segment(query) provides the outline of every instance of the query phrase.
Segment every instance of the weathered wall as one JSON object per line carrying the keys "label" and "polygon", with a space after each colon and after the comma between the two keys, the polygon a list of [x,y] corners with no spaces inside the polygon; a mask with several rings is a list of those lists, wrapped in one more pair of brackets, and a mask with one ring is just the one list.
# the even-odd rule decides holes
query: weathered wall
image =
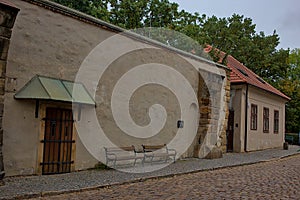
{"label": "weathered wall", "polygon": [[[103,148],[100,150],[102,139],[93,137],[93,133],[98,130],[98,124],[92,124],[92,114],[95,110],[97,121],[111,143],[120,146],[136,144],[139,148],[142,143],[160,144],[169,142],[177,134],[184,136],[187,142],[188,149],[181,157],[189,157],[195,155],[195,146],[199,142],[205,146],[211,147],[224,141],[224,132],[226,125],[228,95],[229,89],[225,70],[195,59],[176,55],[172,51],[168,51],[146,44],[142,44],[142,49],[123,54],[109,63],[100,80],[95,79],[97,69],[105,69],[105,62],[109,62],[111,54],[106,56],[107,52],[120,50],[127,41],[134,46],[141,45],[140,41],[128,39],[119,42],[113,40],[107,48],[96,53],[97,60],[87,59],[88,66],[96,66],[96,71],[88,71],[83,80],[91,94],[95,96],[97,108],[83,106],[81,120],[74,124],[79,134],[75,136],[76,140],[75,170],[86,169],[94,166],[97,161],[90,153],[95,152],[103,157]],[[95,24],[86,23],[74,18],[60,14],[25,1],[11,0],[21,9],[18,16],[12,38],[7,67],[7,76],[6,87],[4,121],[4,161],[8,175],[31,174],[39,173],[42,156],[41,140],[43,135],[43,125],[44,110],[40,110],[39,118],[34,118],[35,102],[15,100],[12,96],[37,74],[74,81],[83,62],[96,46],[115,34],[107,29]],[[163,80],[167,80],[174,91],[155,83],[156,77],[148,81],[151,83],[138,88],[128,100],[129,116],[136,124],[142,127],[152,123],[150,109],[158,109],[152,104],[158,104],[165,108],[167,115],[154,112],[153,118],[158,124],[165,119],[165,124],[159,132],[151,137],[145,137],[158,127],[154,123],[153,129],[140,132],[136,137],[125,133],[114,120],[118,119],[121,123],[126,124],[126,119],[120,115],[113,115],[112,106],[112,96],[115,86],[125,73],[133,73],[133,67],[139,65],[152,62],[169,67],[154,71],[157,66],[150,66],[133,79],[149,79],[149,74],[156,72]],[[193,103],[180,110],[181,105],[191,101],[189,95],[178,101],[178,97],[186,94],[186,90],[180,90],[183,84],[189,84],[192,91],[202,97],[200,101],[201,107],[200,114],[202,127],[198,128],[199,107]],[[133,80],[128,80],[123,83],[124,90],[117,93],[117,102],[115,107],[118,111],[124,109],[123,103],[126,96],[126,88],[130,88]],[[177,129],[177,122],[180,118],[186,123],[182,129]],[[178,78],[167,70],[175,71],[186,81],[180,82]],[[44,107],[49,103],[42,101],[40,107]],[[198,130],[197,138],[193,138],[193,133]],[[89,142],[97,142],[86,148]],[[62,105],[51,102],[60,108]],[[198,148],[197,158],[200,154]],[[131,128],[128,124],[126,128]],[[17,126],[14,122],[18,122]]]}
{"label": "weathered wall", "polygon": [[[38,119],[34,118],[35,106],[35,101],[18,101],[13,98],[14,93],[22,88],[29,80],[37,74],[58,78],[73,80],[81,63],[88,53],[100,42],[109,37],[112,33],[104,30],[97,27],[57,13],[23,1],[14,0],[12,1],[20,10],[19,15],[16,20],[11,42],[11,48],[9,54],[7,66],[7,77],[9,77],[6,83],[7,88],[5,97],[4,128],[4,144],[3,148],[4,154],[4,162],[7,169],[7,175],[34,174],[38,172],[39,163],[42,161],[38,157],[38,147],[40,144],[40,128],[43,116],[40,115]],[[78,145],[77,152],[79,158],[81,153],[87,151],[80,145]],[[93,160],[89,154],[85,154],[88,160]]]}
{"label": "weathered wall", "polygon": [[245,122],[245,113],[246,93],[246,89],[245,85],[241,85],[237,86],[231,86],[231,97],[232,99],[230,104],[230,108],[234,110],[234,128],[233,147],[233,151],[236,152],[244,152],[244,148]]}
{"label": "weathered wall", "polygon": [[[249,123],[248,130],[248,139],[247,150],[249,151],[265,149],[269,148],[282,147],[284,142],[285,118],[285,104],[286,100],[277,96],[255,88],[253,87],[249,87],[249,94],[248,125]],[[257,130],[250,130],[250,126],[251,104],[256,104],[258,107],[258,125]],[[264,134],[263,130],[263,107],[269,108],[269,132]],[[279,110],[279,129],[278,134],[274,132],[274,110]]]}
{"label": "weathered wall", "polygon": [[[247,118],[247,146],[246,151],[252,151],[266,149],[271,148],[282,147],[284,140],[285,120],[285,100],[277,96],[254,87],[249,86],[248,93]],[[245,118],[246,96],[247,88],[246,90],[246,85],[233,85],[231,94],[232,98],[230,105],[234,110],[234,148],[234,152],[245,152],[245,129],[246,123]],[[250,126],[251,114],[251,104],[254,104],[258,106],[257,123],[257,130],[251,130]],[[263,107],[269,108],[269,133],[263,133]],[[279,120],[279,133],[275,135],[273,131],[274,126],[274,110],[278,110],[280,115]]]}
{"label": "weathered wall", "polygon": [[16,17],[19,10],[15,7],[11,5],[4,4],[0,2],[0,185],[2,184],[2,180],[5,174],[4,170],[3,155],[2,151],[3,141],[3,127],[4,105],[5,86],[6,70],[7,60],[9,49],[11,35],[15,20]]}

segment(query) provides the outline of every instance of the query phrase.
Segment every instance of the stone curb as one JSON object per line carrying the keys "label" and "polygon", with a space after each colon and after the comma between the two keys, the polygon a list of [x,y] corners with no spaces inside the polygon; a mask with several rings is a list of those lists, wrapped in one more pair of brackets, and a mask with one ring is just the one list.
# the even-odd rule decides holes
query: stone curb
{"label": "stone curb", "polygon": [[37,193],[20,195],[17,195],[13,197],[9,198],[0,198],[1,200],[24,199],[37,198],[42,197],[46,197],[64,194],[79,192],[82,192],[95,190],[103,188],[109,188],[115,186],[123,185],[128,184],[142,182],[149,180],[161,179],[166,178],[180,176],[188,174],[192,174],[200,172],[218,170],[220,169],[233,168],[241,166],[247,166],[256,164],[261,163],[276,161],[287,158],[300,155],[300,152],[296,152],[296,153],[289,155],[264,160],[254,161],[256,162],[243,163],[225,166],[216,167],[207,169],[203,169],[186,172],[184,172],[173,174],[162,175],[156,176],[152,176],[141,178],[135,179],[128,181],[113,183],[95,186],[82,188],[78,189],[73,189],[61,191],[49,191]]}

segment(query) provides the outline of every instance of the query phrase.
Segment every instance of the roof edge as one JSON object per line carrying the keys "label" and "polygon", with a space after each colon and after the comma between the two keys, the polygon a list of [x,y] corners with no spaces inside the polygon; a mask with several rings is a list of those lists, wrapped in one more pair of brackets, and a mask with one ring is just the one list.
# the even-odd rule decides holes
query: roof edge
{"label": "roof edge", "polygon": [[[286,100],[289,101],[291,100],[291,98],[284,94],[280,91],[279,91],[282,95],[277,94],[269,90],[267,90],[263,88],[257,86],[246,82],[233,82],[230,84],[237,85],[249,85],[251,86],[267,92],[277,96]],[[276,87],[275,89],[277,90]]]}
{"label": "roof edge", "polygon": [[104,28],[105,28],[112,30],[110,31],[121,32],[126,30],[122,28],[106,22],[97,18],[94,17],[81,12],[70,8],[52,1],[48,0],[21,0],[35,5],[36,5],[61,14],[77,19],[84,22],[100,26]]}
{"label": "roof edge", "polygon": [[114,32],[123,34],[123,35],[144,43],[150,44],[159,47],[167,49],[171,51],[179,54],[193,59],[199,61],[214,65],[225,70],[232,71],[226,66],[193,54],[164,44],[155,40],[148,38],[117,26],[99,19],[89,15],[81,12],[51,1],[47,0],[21,0],[44,8],[73,18],[105,29]]}
{"label": "roof edge", "polygon": [[19,11],[20,9],[17,7],[15,7],[17,6],[12,3],[6,0],[0,0],[0,4],[2,4],[10,8],[12,8]]}

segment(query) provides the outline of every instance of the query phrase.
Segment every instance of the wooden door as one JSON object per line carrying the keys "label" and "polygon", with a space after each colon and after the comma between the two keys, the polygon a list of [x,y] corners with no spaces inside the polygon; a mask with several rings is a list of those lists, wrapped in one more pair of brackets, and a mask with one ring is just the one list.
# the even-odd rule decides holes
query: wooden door
{"label": "wooden door", "polygon": [[233,150],[233,144],[234,128],[234,110],[229,110],[228,124],[226,133],[227,137],[227,152],[232,152]]}
{"label": "wooden door", "polygon": [[42,174],[49,174],[66,173],[71,171],[71,165],[73,162],[71,159],[72,145],[75,141],[73,139],[73,117],[72,110],[68,109],[46,108],[46,118],[44,118],[45,122],[45,129],[44,140],[42,141],[44,144],[43,160],[42,167]]}

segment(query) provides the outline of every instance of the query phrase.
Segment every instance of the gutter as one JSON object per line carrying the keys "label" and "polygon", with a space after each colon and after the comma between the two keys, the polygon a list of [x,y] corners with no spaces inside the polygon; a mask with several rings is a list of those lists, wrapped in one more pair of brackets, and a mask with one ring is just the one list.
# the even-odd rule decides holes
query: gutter
{"label": "gutter", "polygon": [[248,132],[248,100],[249,86],[247,82],[246,84],[246,97],[245,112],[245,129],[244,144],[244,151],[247,152],[247,148]]}

